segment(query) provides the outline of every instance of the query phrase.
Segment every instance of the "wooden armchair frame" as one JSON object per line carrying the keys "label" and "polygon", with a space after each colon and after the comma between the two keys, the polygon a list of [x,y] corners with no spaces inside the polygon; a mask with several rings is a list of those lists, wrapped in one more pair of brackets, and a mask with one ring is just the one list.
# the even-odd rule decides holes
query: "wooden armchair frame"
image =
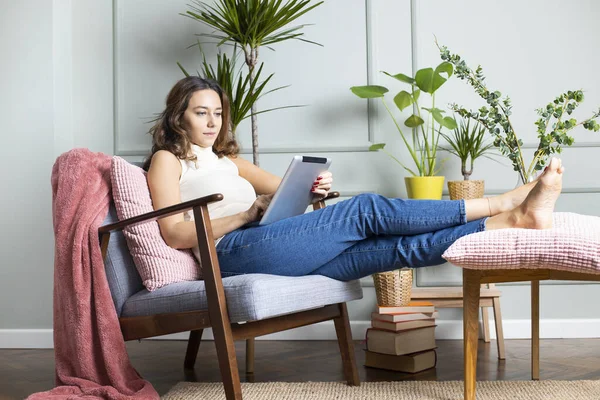
{"label": "wooden armchair frame", "polygon": [[[238,368],[234,344],[234,340],[246,339],[246,373],[252,373],[254,368],[254,338],[260,336],[333,319],[338,340],[343,366],[344,376],[349,385],[360,386],[354,353],[354,349],[346,304],[342,303],[334,304],[311,310],[240,324],[230,322],[227,310],[226,300],[208,210],[208,204],[223,199],[222,194],[213,194],[100,227],[99,231],[103,260],[106,255],[111,232],[119,231],[124,228],[152,221],[192,209],[194,214],[207,297],[208,310],[151,315],[149,316],[119,318],[122,333],[125,341],[151,337],[180,332],[190,331],[189,339],[183,368],[193,369],[201,340],[203,329],[212,327],[225,393],[228,400],[242,400],[242,395]],[[313,205],[314,210],[323,208],[326,200],[339,197],[339,192],[331,192],[325,199]]]}
{"label": "wooden armchair frame", "polygon": [[544,280],[600,281],[600,275],[576,272],[548,269],[511,269],[477,270],[463,269],[463,287],[464,305],[463,318],[464,340],[464,400],[476,400],[476,372],[478,337],[478,308],[480,304],[480,285],[484,283],[495,283],[508,282],[531,281],[531,305],[532,311],[531,315],[532,327],[532,353],[531,357],[532,367],[532,380],[539,380],[539,281]]}

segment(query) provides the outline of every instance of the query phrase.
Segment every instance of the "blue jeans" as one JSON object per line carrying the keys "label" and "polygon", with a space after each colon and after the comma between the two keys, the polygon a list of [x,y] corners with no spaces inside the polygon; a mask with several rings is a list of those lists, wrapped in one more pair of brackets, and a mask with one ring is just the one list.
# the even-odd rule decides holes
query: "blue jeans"
{"label": "blue jeans", "polygon": [[485,230],[485,219],[467,222],[463,200],[452,201],[392,199],[372,194],[362,194],[318,210],[263,226],[243,227],[224,236],[216,247],[222,276],[256,273],[295,276],[318,274],[345,281],[361,278],[376,273],[406,267],[414,268],[437,265],[445,262],[441,255],[456,240],[465,235]]}

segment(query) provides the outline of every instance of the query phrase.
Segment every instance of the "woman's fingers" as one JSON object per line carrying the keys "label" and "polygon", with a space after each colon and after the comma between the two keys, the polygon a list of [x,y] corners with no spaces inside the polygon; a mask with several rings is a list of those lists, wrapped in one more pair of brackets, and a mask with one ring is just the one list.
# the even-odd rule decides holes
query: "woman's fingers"
{"label": "woman's fingers", "polygon": [[332,177],[332,173],[329,171],[324,171],[326,172],[321,173],[317,179],[319,178],[323,179],[327,179]]}

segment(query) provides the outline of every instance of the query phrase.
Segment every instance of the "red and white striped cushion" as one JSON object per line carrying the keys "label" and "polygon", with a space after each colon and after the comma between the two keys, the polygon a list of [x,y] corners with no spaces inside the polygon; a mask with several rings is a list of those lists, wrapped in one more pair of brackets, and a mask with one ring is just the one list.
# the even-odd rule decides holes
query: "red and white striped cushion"
{"label": "red and white striped cushion", "polygon": [[[180,250],[169,247],[161,235],[157,220],[147,223],[125,228],[123,232],[136,267],[143,281],[144,286],[150,291],[175,282],[197,280],[201,278],[201,268],[190,250]],[[143,169],[136,166],[119,157],[113,156],[111,167],[111,178],[114,202],[119,220],[125,219],[149,212],[154,211],[147,183],[146,173]]]}
{"label": "red and white striped cushion", "polygon": [[442,254],[446,260],[455,265],[469,269],[550,269],[591,273],[600,273],[600,217],[590,216],[571,213],[554,213],[553,228],[544,230],[524,229],[513,228],[487,231],[471,234],[459,239]]}

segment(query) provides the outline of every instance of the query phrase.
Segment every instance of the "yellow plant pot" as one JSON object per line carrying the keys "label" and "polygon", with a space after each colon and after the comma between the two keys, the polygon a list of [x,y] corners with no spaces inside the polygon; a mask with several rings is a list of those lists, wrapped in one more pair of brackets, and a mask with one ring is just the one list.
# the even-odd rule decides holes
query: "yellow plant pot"
{"label": "yellow plant pot", "polygon": [[444,176],[427,176],[425,177],[405,177],[405,181],[408,197],[412,199],[428,199],[439,200],[442,198],[442,194],[444,183]]}

